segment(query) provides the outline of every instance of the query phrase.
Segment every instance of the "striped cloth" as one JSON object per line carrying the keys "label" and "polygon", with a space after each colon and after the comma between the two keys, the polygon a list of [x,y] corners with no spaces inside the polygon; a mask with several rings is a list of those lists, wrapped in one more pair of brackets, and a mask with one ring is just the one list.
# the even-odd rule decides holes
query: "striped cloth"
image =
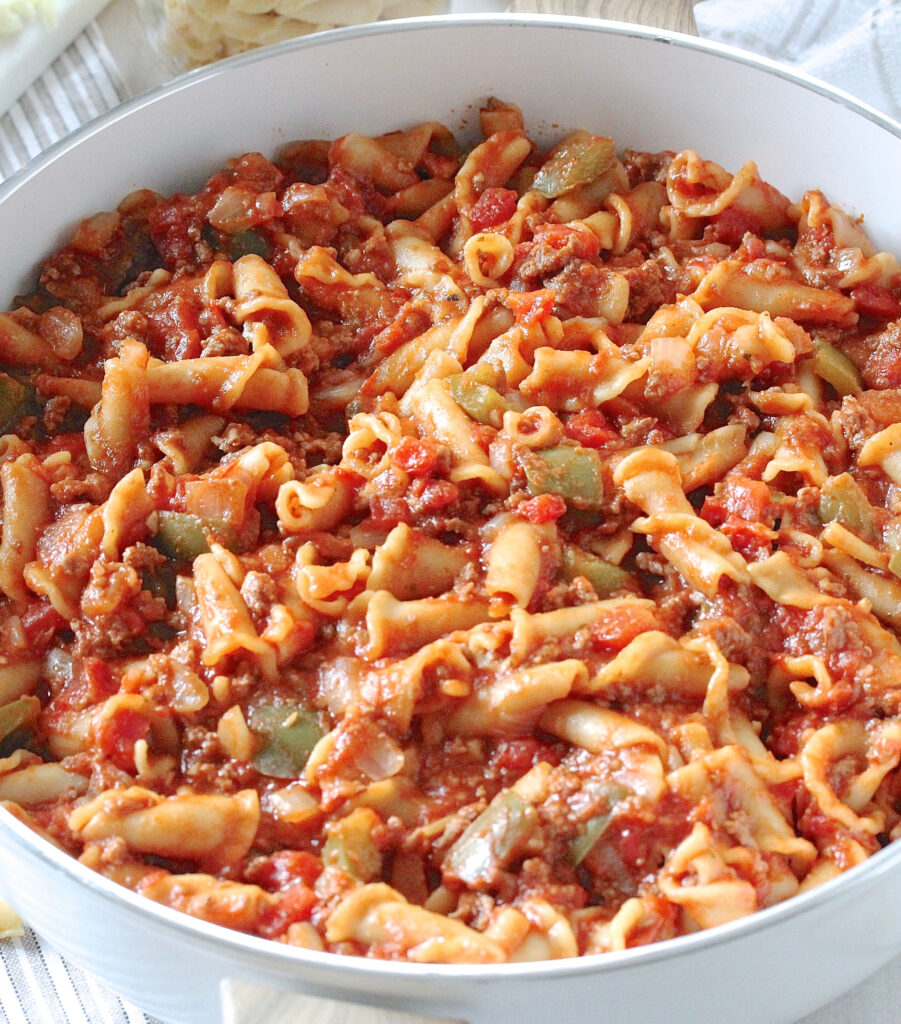
{"label": "striped cloth", "polygon": [[0,118],[0,181],[19,169],[29,160],[94,117],[108,110],[126,98],[127,91],[114,61],[96,25],[92,23],[59,57],[12,108]]}
{"label": "striped cloth", "polygon": [[56,952],[40,943],[28,929],[22,938],[3,940],[0,945],[0,1021],[4,1024],[156,1024],[152,1019],[106,990],[94,979],[62,959]]}

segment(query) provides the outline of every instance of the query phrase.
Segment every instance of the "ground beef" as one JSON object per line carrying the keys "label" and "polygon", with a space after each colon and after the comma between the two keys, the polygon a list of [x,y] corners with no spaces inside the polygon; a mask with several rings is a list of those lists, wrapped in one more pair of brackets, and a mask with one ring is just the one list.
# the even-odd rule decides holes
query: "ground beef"
{"label": "ground beef", "polygon": [[630,290],[628,306],[625,319],[630,322],[635,321],[644,322],[662,304],[675,302],[679,290],[677,281],[671,279],[665,266],[655,258],[643,262],[640,266],[633,268],[623,268],[618,271],[626,277]]}
{"label": "ground beef", "polygon": [[869,438],[891,424],[901,421],[901,387],[883,390],[869,390],[844,397],[841,406],[835,415],[842,433],[852,449],[857,453]]}

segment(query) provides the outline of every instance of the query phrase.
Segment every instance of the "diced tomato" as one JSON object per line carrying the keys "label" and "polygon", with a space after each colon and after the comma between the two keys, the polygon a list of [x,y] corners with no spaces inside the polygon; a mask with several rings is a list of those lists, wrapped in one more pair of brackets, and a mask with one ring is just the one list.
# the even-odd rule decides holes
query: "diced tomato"
{"label": "diced tomato", "polygon": [[412,475],[423,476],[429,475],[435,467],[438,458],[439,450],[438,445],[431,440],[406,437],[401,440],[392,453],[392,459],[398,467]]}
{"label": "diced tomato", "polygon": [[310,920],[313,910],[317,904],[318,898],[313,890],[301,882],[296,882],[277,892],[276,903],[266,907],[257,923],[257,932],[264,938],[276,938],[285,934],[292,923]]}
{"label": "diced tomato", "polygon": [[523,516],[530,522],[536,525],[549,522],[555,521],[565,513],[567,508],[565,500],[559,495],[553,494],[541,494],[520,503],[516,507],[517,513]]}
{"label": "diced tomato", "polygon": [[200,239],[204,221],[203,212],[193,197],[177,194],[166,201],[161,202],[151,210],[148,220],[151,238],[166,265],[171,268],[191,261],[195,252],[195,242]]}
{"label": "diced tomato", "polygon": [[707,522],[716,527],[729,539],[736,551],[753,560],[769,556],[776,535],[772,529],[776,513],[769,486],[763,481],[738,476],[727,478],[719,487],[717,493],[706,498],[700,514]]}
{"label": "diced tomato", "polygon": [[866,283],[853,288],[850,293],[851,297],[854,301],[858,312],[864,315],[892,319],[901,316],[901,300],[887,288],[875,283]]}
{"label": "diced tomato", "polygon": [[458,503],[460,495],[458,486],[450,481],[439,479],[428,479],[416,478],[412,482],[407,494],[407,498],[414,511],[419,514],[438,511],[452,506]]}
{"label": "diced tomato", "polygon": [[642,607],[624,606],[612,609],[591,625],[590,630],[593,645],[598,649],[616,653],[626,647],[634,638],[642,633],[660,629],[660,624],[652,610]]}
{"label": "diced tomato", "polygon": [[[692,829],[692,805],[689,799],[672,790],[657,801],[651,821],[644,810],[627,807],[615,815],[604,835],[604,841],[595,848],[597,852],[603,852],[600,862],[605,873],[610,871],[609,864],[615,864],[625,877],[631,874],[635,887],[648,870],[648,866],[662,864],[668,852],[678,845]],[[590,852],[585,864],[591,871],[595,862]]]}
{"label": "diced tomato", "polygon": [[234,178],[234,174],[223,170],[214,174],[197,194],[197,196],[202,198],[204,207],[209,208],[215,201],[216,196],[233,182]]}
{"label": "diced tomato", "polygon": [[598,256],[600,249],[600,241],[593,231],[587,228],[577,228],[568,224],[550,223],[541,225],[536,229],[535,238],[555,249],[571,248],[573,258],[582,259],[588,259]]}
{"label": "diced tomato", "polygon": [[204,309],[195,296],[188,288],[182,288],[180,292],[171,291],[169,300],[164,307],[158,310],[149,310],[146,315],[148,320],[147,343],[153,353],[168,360],[194,359],[200,355],[202,330],[199,318]]}
{"label": "diced tomato", "polygon": [[34,653],[45,650],[53,636],[57,631],[67,626],[67,622],[46,599],[32,602],[22,616],[22,623],[25,636],[28,646]]}
{"label": "diced tomato", "polygon": [[280,169],[258,152],[251,152],[243,155],[233,162],[229,168],[229,175],[232,181],[244,185],[248,185],[260,192],[265,192],[279,189],[284,184],[285,176]]}
{"label": "diced tomato", "polygon": [[381,525],[396,525],[400,523],[411,523],[413,516],[412,510],[408,504],[402,497],[374,495],[370,501],[370,511],[372,520]]}
{"label": "diced tomato", "polygon": [[106,663],[97,658],[75,658],[70,677],[58,692],[54,691],[53,705],[55,711],[82,710],[92,705],[98,704],[114,694],[118,689],[118,683]]}
{"label": "diced tomato", "polygon": [[328,182],[338,190],[337,197],[343,207],[349,210],[354,217],[360,209],[361,203],[366,213],[380,220],[385,220],[391,215],[390,198],[381,194],[374,184],[357,178],[351,170],[339,164],[332,166]]}
{"label": "diced tomato", "polygon": [[266,857],[261,857],[253,863],[246,876],[246,881],[256,884],[270,892],[275,892],[299,881],[308,886],[312,886],[323,870],[323,866],[319,858],[305,851],[288,849],[278,851]]}
{"label": "diced tomato", "polygon": [[519,197],[515,191],[497,187],[489,187],[482,192],[470,211],[469,218],[474,231],[479,232],[496,226],[509,220],[515,211]]}
{"label": "diced tomato", "polygon": [[551,289],[537,289],[526,293],[509,291],[507,295],[507,304],[513,313],[518,324],[527,325],[537,323],[551,315],[556,301],[556,294]]}
{"label": "diced tomato", "polygon": [[725,480],[715,495],[711,495],[706,498],[700,514],[709,523],[714,526],[722,526],[731,516],[753,523],[772,524],[774,512],[771,493],[769,487],[765,482],[744,477],[730,477]]}
{"label": "diced tomato", "polygon": [[84,687],[91,702],[98,702],[110,696],[117,691],[118,685],[107,663],[99,658],[89,657],[83,661],[81,676],[84,681]]}
{"label": "diced tomato", "polygon": [[135,771],[134,750],[136,742],[147,737],[150,727],[149,720],[143,715],[129,708],[122,708],[109,715],[102,718],[95,728],[94,739],[101,750],[116,766],[124,771],[131,772]]}
{"label": "diced tomato", "polygon": [[78,455],[85,451],[85,441],[83,432],[68,433],[57,434],[50,438],[47,445],[47,450],[48,454],[58,451],[67,451],[72,453],[74,459]]}
{"label": "diced tomato", "polygon": [[570,416],[565,425],[565,434],[582,446],[588,448],[598,449],[619,436],[616,430],[610,427],[602,412],[598,409],[590,408]]}
{"label": "diced tomato", "polygon": [[758,218],[740,207],[729,205],[721,213],[712,218],[711,223],[713,236],[716,241],[735,246],[740,244],[745,234],[749,232],[759,236],[761,232],[761,224]]}
{"label": "diced tomato", "polygon": [[393,321],[374,335],[371,344],[373,350],[384,356],[389,354],[398,348],[402,344],[423,333],[430,324],[430,319],[425,311],[416,307],[413,303],[401,300],[402,304],[399,312]]}
{"label": "diced tomato", "polygon": [[772,552],[772,546],[777,534],[763,523],[750,522],[743,518],[735,516],[729,516],[727,520],[719,527],[719,531],[728,538],[733,548],[745,558],[755,561],[768,557]]}

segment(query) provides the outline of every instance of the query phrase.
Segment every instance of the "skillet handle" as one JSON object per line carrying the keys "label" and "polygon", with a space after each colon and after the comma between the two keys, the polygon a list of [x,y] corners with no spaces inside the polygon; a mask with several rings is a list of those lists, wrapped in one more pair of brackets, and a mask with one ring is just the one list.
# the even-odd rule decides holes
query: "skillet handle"
{"label": "skillet handle", "polygon": [[438,1017],[365,1005],[348,1000],[322,998],[298,992],[286,991],[239,979],[227,979],[221,983],[221,1013],[222,1024],[329,1024],[466,1024],[458,1018]]}
{"label": "skillet handle", "polygon": [[681,32],[694,35],[698,34],[692,7],[700,0],[513,0],[507,9],[514,13],[531,13],[602,18],[617,21],[631,22],[646,26]]}

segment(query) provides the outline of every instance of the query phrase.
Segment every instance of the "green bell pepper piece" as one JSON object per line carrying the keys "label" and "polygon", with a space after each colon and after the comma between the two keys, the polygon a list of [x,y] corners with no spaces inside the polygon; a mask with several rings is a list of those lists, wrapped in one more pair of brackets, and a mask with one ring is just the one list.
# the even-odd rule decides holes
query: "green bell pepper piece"
{"label": "green bell pepper piece", "polygon": [[583,861],[606,831],[613,817],[615,805],[628,795],[628,791],[623,787],[613,784],[607,788],[608,811],[594,816],[587,821],[583,831],[572,839],[569,844],[570,859],[573,866],[578,866]]}
{"label": "green bell pepper piece", "polygon": [[5,373],[0,373],[0,432],[6,432],[23,413],[26,407],[29,395],[29,389],[22,383],[15,378]]}
{"label": "green bell pepper piece", "polygon": [[832,345],[816,337],[813,341],[813,366],[814,372],[832,386],[840,397],[855,394],[862,390],[863,384],[859,370],[849,357]]}
{"label": "green bell pepper piece", "polygon": [[529,491],[535,495],[549,493],[559,495],[576,509],[589,510],[603,507],[605,499],[603,468],[600,458],[594,450],[568,445],[560,445],[552,448],[522,453],[521,459]]}
{"label": "green bell pepper piece", "polygon": [[229,237],[227,243],[228,253],[233,261],[245,255],[254,254],[267,258],[270,254],[270,246],[266,239],[261,236],[259,232],[253,229],[247,229]]}
{"label": "green bell pepper piece", "polygon": [[512,790],[504,790],[495,797],[488,806],[466,829],[449,849],[443,863],[444,872],[470,886],[490,885],[498,870],[504,870],[523,851],[525,843],[538,826],[538,815],[534,806],[528,803]]}
{"label": "green bell pepper piece", "polygon": [[199,555],[210,551],[210,540],[217,542],[231,550],[236,550],[237,542],[232,526],[223,521],[204,518],[191,513],[168,511],[158,511],[158,524],[155,544],[161,552],[174,561],[191,561]]}
{"label": "green bell pepper piece", "polygon": [[23,696],[0,707],[0,742],[19,730],[30,726],[36,721],[40,711],[40,701],[35,696]]}
{"label": "green bell pepper piece", "polygon": [[317,714],[312,711],[283,705],[263,705],[251,710],[249,724],[250,730],[264,741],[264,745],[252,760],[254,767],[263,774],[278,778],[296,778],[303,769],[314,747],[324,733]]}
{"label": "green bell pepper piece", "polygon": [[561,570],[564,579],[570,581],[581,576],[588,580],[600,598],[604,598],[635,581],[633,574],[575,545],[567,545],[562,549]]}
{"label": "green bell pepper piece", "polygon": [[454,400],[470,418],[481,424],[491,426],[497,429],[501,427],[504,412],[509,408],[508,404],[496,389],[486,383],[481,383],[468,374],[455,374],[449,378],[451,394]]}
{"label": "green bell pepper piece", "polygon": [[859,484],[849,473],[843,473],[838,476],[828,478],[821,488],[818,511],[821,520],[825,523],[836,521],[862,539],[872,543],[877,539],[878,530],[873,508]]}
{"label": "green bell pepper piece", "polygon": [[538,172],[532,183],[532,188],[548,198],[555,198],[591,182],[611,167],[617,158],[613,138],[593,135],[581,129],[568,137],[556,148],[551,156]]}

